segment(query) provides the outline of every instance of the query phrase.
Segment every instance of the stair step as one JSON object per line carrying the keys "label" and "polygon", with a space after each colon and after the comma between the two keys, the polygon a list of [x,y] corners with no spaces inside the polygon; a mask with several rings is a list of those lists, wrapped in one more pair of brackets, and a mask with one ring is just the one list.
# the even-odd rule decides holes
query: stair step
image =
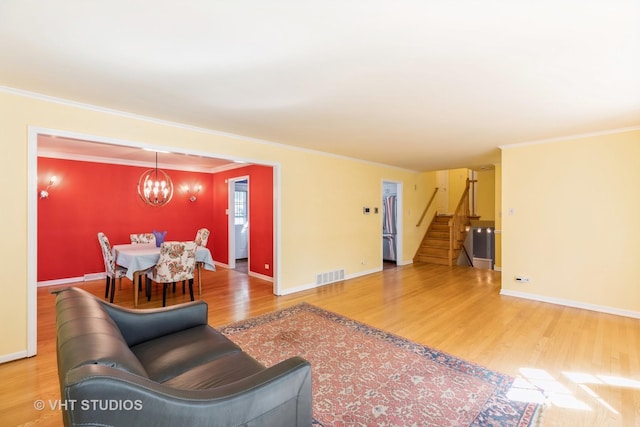
{"label": "stair step", "polygon": [[414,261],[417,262],[422,262],[441,265],[449,265],[448,259],[446,258],[430,256],[418,255],[416,257]]}
{"label": "stair step", "polygon": [[437,231],[430,230],[427,234],[427,238],[432,239],[443,239],[448,241],[449,239],[449,234],[447,230],[447,232]]}
{"label": "stair step", "polygon": [[449,240],[447,239],[427,239],[429,240],[425,240],[422,244],[421,247],[430,247],[445,248],[449,249]]}
{"label": "stair step", "polygon": [[435,223],[431,225],[430,230],[446,231],[447,232],[449,231],[449,227],[447,223]]}
{"label": "stair step", "polygon": [[449,249],[447,246],[446,248],[442,247],[428,246],[424,246],[423,245],[420,251],[420,255],[427,256],[435,256],[439,257],[448,258],[449,253]]}

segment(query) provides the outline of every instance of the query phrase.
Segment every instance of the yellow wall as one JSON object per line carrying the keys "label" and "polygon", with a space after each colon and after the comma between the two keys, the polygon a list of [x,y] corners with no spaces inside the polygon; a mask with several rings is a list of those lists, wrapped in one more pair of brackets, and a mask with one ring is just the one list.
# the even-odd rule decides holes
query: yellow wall
{"label": "yellow wall", "polygon": [[[640,130],[636,130],[550,143],[505,147],[502,152],[502,291],[531,294],[542,299],[566,301],[586,306],[590,305],[640,314],[640,198],[637,193],[640,180]],[[513,281],[516,275],[530,276],[532,283],[524,284]]]}
{"label": "yellow wall", "polygon": [[[490,170],[484,171],[477,171],[476,196],[477,197],[476,204],[477,214],[481,216],[480,220],[487,221],[491,221],[495,220],[495,170]],[[466,181],[469,177],[469,169],[465,168],[448,170],[448,211],[452,214],[455,210],[466,187]]]}
{"label": "yellow wall", "polygon": [[477,172],[477,184],[476,182],[477,189],[476,193],[477,199],[476,206],[477,204],[477,213],[480,217],[480,220],[487,221],[495,221],[495,170],[481,170]]}
{"label": "yellow wall", "polygon": [[0,285],[0,326],[3,338],[0,342],[0,357],[23,352],[27,345],[27,297],[28,265],[36,261],[27,257],[28,196],[27,192],[28,178],[28,127],[32,126],[200,152],[246,158],[281,165],[281,242],[280,286],[283,293],[314,284],[316,273],[344,268],[347,276],[363,274],[382,268],[382,214],[362,215],[362,206],[381,207],[383,180],[401,181],[404,185],[404,208],[401,214],[404,222],[403,244],[404,260],[411,260],[428,224],[418,228],[415,224],[435,186],[435,173],[420,173],[289,148],[281,145],[261,143],[178,126],[59,103],[0,91],[0,135],[4,161],[0,176],[5,204],[0,212],[0,233],[3,237],[0,253],[4,275]]}
{"label": "yellow wall", "polygon": [[457,207],[461,197],[466,187],[466,181],[469,176],[469,169],[463,168],[455,169],[449,170],[448,185],[448,189],[449,201],[448,203],[449,213],[453,214]]}

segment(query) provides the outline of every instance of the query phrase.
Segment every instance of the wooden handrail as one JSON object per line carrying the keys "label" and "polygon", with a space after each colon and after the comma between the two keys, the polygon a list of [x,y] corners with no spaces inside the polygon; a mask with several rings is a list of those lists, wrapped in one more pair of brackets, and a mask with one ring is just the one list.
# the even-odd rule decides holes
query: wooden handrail
{"label": "wooden handrail", "polygon": [[453,215],[449,222],[450,233],[449,234],[449,266],[453,265],[453,260],[451,257],[454,252],[454,249],[459,249],[455,246],[459,244],[457,240],[459,234],[466,225],[470,214],[469,203],[469,194],[471,181],[467,178],[466,183],[466,187],[464,191]]}
{"label": "wooden handrail", "polygon": [[474,180],[466,179],[468,180],[468,184],[470,187],[469,192],[470,190],[470,199],[471,197],[470,204],[471,207],[470,210],[473,209],[473,212],[469,212],[471,213],[472,217],[476,215],[475,208],[476,210],[476,204],[474,199],[475,195],[475,191],[471,191],[471,186],[475,185],[478,181],[476,180],[478,179]]}
{"label": "wooden handrail", "polygon": [[459,213],[459,211],[464,207],[464,203],[468,205],[469,200],[468,195],[469,197],[470,186],[471,180],[467,179],[466,182],[466,186],[460,199],[455,211],[454,216]]}
{"label": "wooden handrail", "polygon": [[429,201],[420,218],[417,224],[416,223],[416,227],[419,227],[424,219],[426,215],[428,210],[432,203],[439,189],[438,187],[435,187],[434,191]]}

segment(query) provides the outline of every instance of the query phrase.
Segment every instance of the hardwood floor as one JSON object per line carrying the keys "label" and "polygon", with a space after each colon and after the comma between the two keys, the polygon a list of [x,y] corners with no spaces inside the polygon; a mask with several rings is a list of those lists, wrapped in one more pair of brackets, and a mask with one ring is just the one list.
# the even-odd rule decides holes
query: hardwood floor
{"label": "hardwood floor", "polygon": [[[501,273],[471,268],[416,264],[384,270],[378,273],[282,297],[273,296],[270,283],[241,273],[220,268],[215,272],[203,271],[203,299],[209,303],[209,320],[211,325],[218,326],[286,307],[304,301],[421,343],[500,372],[524,379],[546,390],[548,398],[539,423],[544,426],[640,426],[640,320],[571,308],[499,295]],[[50,294],[51,288],[40,288],[38,292],[38,356],[0,365],[0,426],[28,425],[61,426],[61,412],[50,407],[59,397],[55,349],[55,327],[54,296]],[[132,283],[124,279],[122,289],[116,292],[115,303],[132,308]],[[79,285],[98,296],[104,296],[104,281],[94,281]],[[161,306],[161,293],[155,290],[151,301],[141,298],[140,309]],[[179,290],[168,298],[168,305],[187,301],[189,297]],[[36,400],[44,400],[46,408],[38,412],[33,406]]]}

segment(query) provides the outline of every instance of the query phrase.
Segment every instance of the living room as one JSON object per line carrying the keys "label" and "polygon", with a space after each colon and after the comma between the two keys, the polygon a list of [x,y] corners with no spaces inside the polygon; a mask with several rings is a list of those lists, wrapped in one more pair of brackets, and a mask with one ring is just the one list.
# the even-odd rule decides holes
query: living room
{"label": "living room", "polygon": [[[636,318],[639,311],[637,293],[634,236],[638,236],[638,226],[631,217],[639,207],[637,198],[630,197],[625,189],[638,178],[638,153],[640,129],[627,129],[610,133],[504,148],[502,162],[496,168],[496,184],[502,209],[509,214],[497,219],[496,229],[501,230],[502,276],[501,293]],[[415,218],[435,183],[435,173],[417,173],[277,146],[267,148],[262,143],[251,147],[247,141],[235,141],[253,153],[262,152],[266,162],[277,157],[282,168],[282,221],[288,225],[281,230],[281,270],[282,289],[304,287],[313,281],[308,271],[322,271],[345,265],[357,274],[365,274],[382,266],[361,264],[362,256],[353,256],[354,252],[374,260],[380,258],[376,241],[367,241],[366,236],[378,236],[378,224],[373,216],[362,216],[362,205],[376,206],[383,178],[406,182],[405,206],[407,222]],[[128,124],[131,141],[137,139],[142,127],[145,134],[163,140],[167,133],[178,132],[175,141],[191,141],[196,150],[216,144],[220,137],[182,129],[171,129],[165,124],[142,123],[132,118],[44,101],[35,97],[3,91],[1,98],[11,117],[5,128],[10,139],[24,143],[7,146],[8,155],[24,161],[7,162],[5,172],[10,175],[29,174],[25,164],[34,164],[36,155],[29,161],[22,147],[29,144],[22,131],[37,123],[57,128],[69,127],[84,132],[95,132],[107,126],[118,129],[119,138]],[[5,234],[13,250],[4,256],[14,265],[8,282],[25,284],[9,288],[11,298],[5,298],[3,311],[5,330],[2,352],[8,360],[26,355],[28,339],[28,304],[15,304],[35,290],[34,264],[14,250],[21,247],[25,250],[33,244],[19,227],[5,227]],[[37,197],[36,180],[24,180],[11,188],[16,203],[4,211],[5,224],[26,224],[27,208]],[[408,226],[405,236],[405,253],[413,253],[419,242],[419,232]],[[580,212],[576,204],[593,199],[595,189],[598,202],[604,202],[607,209]],[[524,274],[531,276],[530,284],[515,283],[512,278]],[[320,207],[319,199],[331,206],[342,206],[338,214]],[[593,251],[592,234],[597,235],[597,247],[605,250]],[[605,221],[615,211],[620,221]],[[223,140],[216,150],[224,150],[229,144]],[[351,183],[346,189],[338,184],[346,181]],[[86,123],[93,123],[96,129],[87,129]],[[241,151],[230,153],[244,157]],[[527,242],[517,236],[529,236]]]}
{"label": "living room", "polygon": [[[453,157],[440,158],[442,146],[435,144],[426,150],[434,155],[419,156],[423,144],[417,142],[406,150],[406,157],[413,161],[440,162],[437,167],[411,168],[383,162],[278,143],[262,138],[185,123],[180,111],[155,117],[116,108],[116,103],[104,105],[62,96],[51,87],[19,85],[7,77],[0,80],[0,118],[4,155],[2,174],[6,202],[2,210],[0,227],[6,243],[0,247],[5,273],[0,311],[3,338],[0,342],[0,362],[7,363],[38,356],[37,225],[38,180],[37,155],[37,139],[39,134],[55,134],[212,156],[222,156],[275,167],[274,187],[278,189],[274,222],[274,280],[278,295],[294,299],[315,292],[344,292],[345,300],[327,309],[356,305],[366,291],[352,296],[346,288],[367,279],[383,280],[380,246],[380,215],[363,213],[363,207],[379,207],[382,181],[403,182],[403,265],[412,270],[411,260],[429,224],[414,226],[438,183],[436,170],[479,166]],[[537,104],[534,109],[546,114],[521,114],[520,128],[504,140],[488,135],[492,148],[478,157],[495,168],[497,272],[485,277],[497,286],[493,296],[513,304],[549,304],[551,310],[577,310],[576,319],[605,314],[634,329],[640,317],[639,254],[640,225],[636,218],[640,202],[632,186],[640,180],[640,128],[637,105],[605,114],[589,114],[578,122],[558,112],[569,104],[544,99],[549,111]],[[629,380],[631,401],[637,398],[638,365],[637,336],[632,332],[624,338],[630,345],[624,356],[610,353],[599,343],[589,344],[600,354],[594,362]],[[344,268],[350,282],[315,290],[315,274]],[[477,132],[483,127],[451,126],[450,117],[468,118],[461,113],[442,114],[442,104],[428,111],[455,130],[456,138]],[[299,127],[316,133],[326,126],[321,113],[316,124],[301,121]],[[543,130],[543,117],[549,115],[568,124]],[[490,122],[498,128],[511,126],[511,122],[496,114]],[[486,108],[488,98],[508,90],[487,92],[478,103]],[[638,404],[626,403],[616,409],[629,414]],[[538,322],[525,320],[517,325],[536,329]],[[624,425],[620,416],[603,409],[616,420],[613,425]],[[556,84],[567,90],[572,86],[561,77]],[[638,85],[629,84],[619,92],[627,95]],[[371,114],[364,130],[382,116]],[[399,145],[401,136],[378,145]],[[351,130],[347,133],[355,142],[360,136]],[[352,121],[361,116],[355,113],[344,115]],[[403,121],[396,116],[391,129]],[[568,330],[580,323],[567,323]],[[384,302],[384,291],[376,294]],[[487,335],[489,342],[500,337]],[[231,315],[219,322],[232,321]],[[586,98],[588,84],[582,88]],[[401,325],[396,332],[406,332]]]}

